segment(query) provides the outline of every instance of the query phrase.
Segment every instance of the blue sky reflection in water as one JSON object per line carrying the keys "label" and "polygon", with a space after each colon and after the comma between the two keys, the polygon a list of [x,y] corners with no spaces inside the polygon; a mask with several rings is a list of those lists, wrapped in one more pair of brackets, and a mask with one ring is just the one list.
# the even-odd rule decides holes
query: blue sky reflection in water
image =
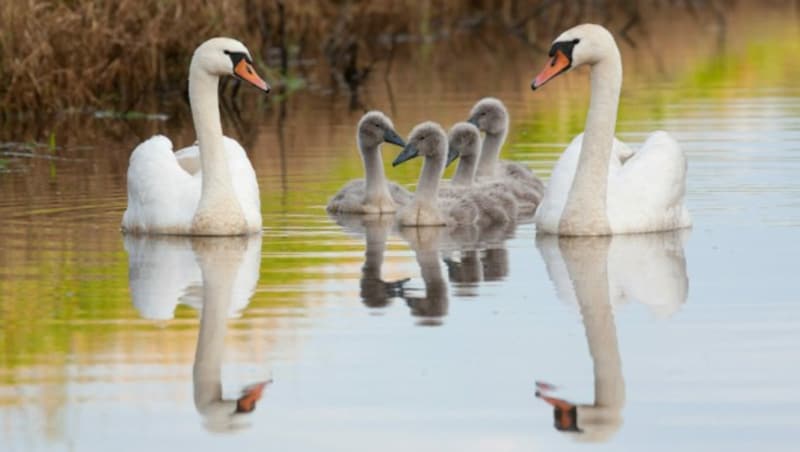
{"label": "blue sky reflection in water", "polygon": [[[329,219],[321,206],[336,187],[361,171],[353,145],[355,114],[328,115],[296,108],[281,131],[270,120],[249,147],[261,182],[266,227],[263,237],[246,240],[123,239],[116,230],[124,204],[124,166],[101,173],[94,168],[116,167],[106,150],[88,151],[83,160],[59,165],[55,177],[47,166],[34,164],[20,172],[0,175],[0,306],[4,320],[0,329],[0,448],[4,450],[159,450],[176,448],[250,450],[571,450],[589,447],[600,450],[795,450],[800,404],[797,346],[800,342],[800,316],[795,265],[800,246],[800,94],[796,82],[797,65],[788,43],[782,57],[770,54],[751,60],[772,42],[797,42],[796,20],[781,33],[742,33],[724,51],[683,74],[626,77],[617,136],[635,145],[658,127],[673,132],[689,156],[688,202],[696,226],[690,231],[630,237],[561,240],[536,236],[533,225],[522,224],[513,232],[397,231],[389,220]],[[496,95],[508,101],[513,120],[507,155],[526,162],[546,176],[558,152],[579,129],[585,110],[585,73],[532,95],[514,79],[496,82]],[[427,115],[449,122],[463,118],[477,95],[467,88],[441,93],[439,105],[420,95],[397,96],[396,121],[401,134]],[[537,380],[546,396],[576,404],[580,433],[557,430],[553,424],[571,425],[535,394]],[[251,414],[233,414],[244,390],[269,381]],[[325,140],[305,137],[309,123],[320,124]],[[413,183],[417,165],[396,174],[400,182]],[[624,53],[628,72],[646,64]],[[137,140],[107,146],[124,154]],[[558,118],[547,119],[543,104],[554,106]],[[277,135],[282,137],[286,160],[277,155]],[[670,49],[663,58],[670,63],[683,55]],[[43,188],[29,179],[53,177]]]}

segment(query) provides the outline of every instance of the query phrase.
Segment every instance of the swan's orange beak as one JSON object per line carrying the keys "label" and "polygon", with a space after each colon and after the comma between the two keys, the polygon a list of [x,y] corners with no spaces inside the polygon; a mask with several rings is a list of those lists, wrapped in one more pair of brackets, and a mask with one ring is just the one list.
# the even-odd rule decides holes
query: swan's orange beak
{"label": "swan's orange beak", "polygon": [[557,50],[553,56],[548,62],[544,69],[538,74],[531,84],[532,91],[540,87],[548,81],[553,78],[569,69],[571,65],[571,61],[561,50]]}
{"label": "swan's orange beak", "polygon": [[536,396],[540,398],[552,406],[554,410],[554,419],[556,429],[563,431],[580,431],[577,425],[577,407],[574,405],[562,399],[554,398],[545,395],[537,391]]}
{"label": "swan's orange beak", "polygon": [[258,402],[262,396],[263,391],[267,384],[271,383],[271,379],[270,381],[262,382],[254,385],[246,389],[243,395],[237,400],[236,411],[238,413],[248,413],[253,411],[256,406],[256,402]]}
{"label": "swan's orange beak", "polygon": [[270,87],[255,71],[252,65],[243,58],[236,65],[234,69],[234,74],[238,77],[246,81],[267,93],[270,91]]}

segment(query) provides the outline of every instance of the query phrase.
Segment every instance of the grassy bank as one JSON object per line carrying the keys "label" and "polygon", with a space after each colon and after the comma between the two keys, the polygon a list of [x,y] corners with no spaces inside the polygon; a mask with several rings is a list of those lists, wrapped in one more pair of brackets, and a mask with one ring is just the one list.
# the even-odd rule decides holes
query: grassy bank
{"label": "grassy bank", "polygon": [[0,113],[7,117],[64,111],[68,109],[108,109],[128,112],[147,99],[178,98],[185,89],[188,63],[194,48],[209,36],[224,35],[240,38],[249,47],[261,69],[274,84],[292,89],[301,87],[326,92],[341,89],[352,93],[369,78],[378,64],[389,64],[398,49],[419,44],[423,46],[461,34],[511,37],[529,47],[543,49],[556,32],[569,25],[588,20],[610,23],[621,33],[646,26],[647,18],[656,16],[661,8],[680,8],[711,21],[720,19],[727,2],[694,0],[672,1],[593,0],[576,2],[505,0],[398,0],[394,1],[344,0],[333,1],[233,0],[198,2],[191,0],[120,0],[115,2],[95,0],[14,0],[0,3]]}

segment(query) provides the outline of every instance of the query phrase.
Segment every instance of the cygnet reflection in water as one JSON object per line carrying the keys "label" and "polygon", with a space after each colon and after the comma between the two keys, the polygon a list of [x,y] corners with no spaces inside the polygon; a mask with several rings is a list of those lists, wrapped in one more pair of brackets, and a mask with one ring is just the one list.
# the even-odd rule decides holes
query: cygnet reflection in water
{"label": "cygnet reflection in water", "polygon": [[360,296],[364,305],[371,308],[382,308],[388,306],[393,298],[401,297],[403,293],[403,287],[411,278],[405,278],[393,281],[384,281],[382,274],[382,269],[388,238],[395,226],[396,221],[393,215],[347,215],[339,214],[334,217],[336,222],[348,232],[363,235],[365,242],[365,259],[362,269],[362,273],[360,281]]}
{"label": "cygnet reflection in water", "polygon": [[428,228],[402,228],[400,232],[415,254],[425,288],[425,296],[411,296],[407,288],[403,294],[413,316],[420,317],[419,325],[436,326],[443,324],[441,318],[447,315],[449,303],[448,285],[443,273],[440,257],[441,237],[446,234],[445,228]]}
{"label": "cygnet reflection in water", "polygon": [[477,288],[480,282],[498,281],[507,278],[509,271],[508,253],[504,242],[513,237],[514,225],[503,225],[497,224],[474,229],[470,235],[463,231],[458,235],[448,234],[443,244],[444,261],[447,267],[448,277],[453,284],[454,294],[461,296],[477,296]]}
{"label": "cygnet reflection in water", "polygon": [[[479,228],[474,225],[439,228],[399,228],[394,215],[358,215],[332,214],[331,218],[348,233],[363,237],[365,242],[365,260],[361,270],[360,291],[362,304],[370,308],[386,308],[394,298],[404,299],[411,310],[412,315],[421,318],[420,325],[440,325],[442,317],[448,314],[449,289],[442,263],[447,265],[447,277],[456,284],[454,293],[460,296],[476,296],[479,282],[503,278],[508,274],[508,257],[504,241],[513,235],[513,225],[496,225]],[[409,277],[392,280],[385,280],[382,269],[388,240],[393,233],[400,235],[414,252],[425,289],[414,287]],[[417,295],[424,290],[424,296]]]}
{"label": "cygnet reflection in water", "polygon": [[593,364],[595,387],[595,401],[591,404],[575,404],[552,396],[555,387],[546,383],[537,382],[537,396],[554,407],[555,428],[562,431],[578,433],[581,441],[602,442],[611,438],[622,425],[622,412],[625,402],[625,386],[613,312],[615,307],[632,300],[646,304],[660,317],[671,315],[684,304],[688,293],[688,282],[683,244],[689,233],[685,230],[635,235],[621,235],[598,237],[562,237],[538,234],[536,244],[546,264],[549,275],[561,300],[567,303],[576,303],[580,310]]}
{"label": "cygnet reflection in water", "polygon": [[[448,228],[397,228],[396,221],[393,215],[369,216],[336,215],[334,220],[348,232],[363,234],[366,242],[365,261],[362,267],[362,276],[360,282],[362,302],[369,308],[382,308],[388,305],[393,298],[401,298],[405,300],[414,316],[422,317],[421,325],[441,325],[441,318],[447,314],[448,298],[447,281],[443,278],[439,252],[442,236],[447,234]],[[404,278],[394,281],[384,281],[382,273],[383,258],[390,232],[399,232],[415,253],[425,287],[425,296],[416,296],[417,289],[407,287],[411,278]]]}
{"label": "cygnet reflection in water", "polygon": [[163,320],[172,318],[177,303],[184,303],[202,311],[193,371],[194,398],[196,409],[204,417],[204,426],[211,431],[231,431],[247,426],[245,413],[253,412],[269,380],[246,385],[237,397],[224,398],[221,375],[228,318],[238,316],[247,305],[256,288],[261,260],[261,237],[147,237],[125,236],[125,247],[129,254],[129,282],[134,305],[143,318]]}

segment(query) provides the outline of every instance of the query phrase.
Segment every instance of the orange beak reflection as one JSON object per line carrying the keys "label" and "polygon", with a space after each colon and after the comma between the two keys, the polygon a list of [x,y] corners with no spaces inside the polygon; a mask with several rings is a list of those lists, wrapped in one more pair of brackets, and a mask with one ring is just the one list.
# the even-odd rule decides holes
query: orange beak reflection
{"label": "orange beak reflection", "polygon": [[548,81],[570,68],[571,62],[567,56],[562,51],[557,50],[554,56],[550,59],[545,67],[536,77],[531,84],[532,91],[540,87]]}
{"label": "orange beak reflection", "polygon": [[270,91],[270,87],[255,71],[252,65],[242,58],[236,65],[233,72],[240,78],[250,83],[260,89],[268,93]]}

